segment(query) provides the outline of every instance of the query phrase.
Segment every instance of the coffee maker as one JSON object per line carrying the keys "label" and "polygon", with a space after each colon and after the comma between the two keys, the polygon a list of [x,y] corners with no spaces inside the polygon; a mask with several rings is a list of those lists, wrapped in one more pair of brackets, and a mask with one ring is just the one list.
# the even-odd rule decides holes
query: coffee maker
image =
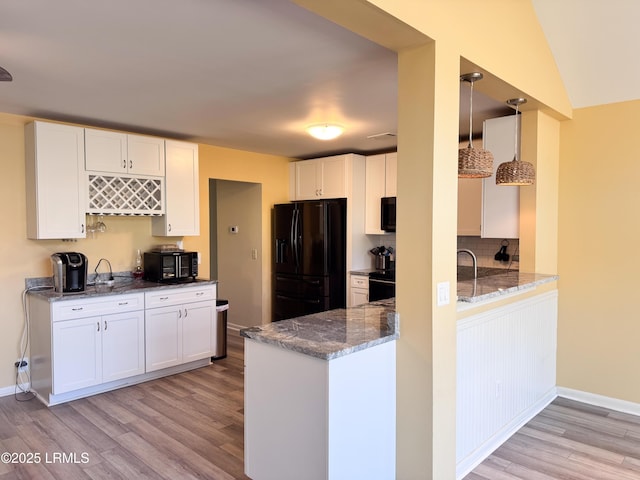
{"label": "coffee maker", "polygon": [[59,293],[78,293],[84,291],[87,283],[87,257],[81,253],[73,252],[60,252],[51,255],[51,259],[53,270],[54,290]]}

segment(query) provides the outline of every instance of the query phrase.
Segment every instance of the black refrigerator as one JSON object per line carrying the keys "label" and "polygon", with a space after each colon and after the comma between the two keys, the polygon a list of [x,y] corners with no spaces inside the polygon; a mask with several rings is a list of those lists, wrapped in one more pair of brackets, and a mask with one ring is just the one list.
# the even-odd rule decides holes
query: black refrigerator
{"label": "black refrigerator", "polygon": [[274,245],[273,320],[277,321],[346,306],[346,199],[316,200],[274,205]]}

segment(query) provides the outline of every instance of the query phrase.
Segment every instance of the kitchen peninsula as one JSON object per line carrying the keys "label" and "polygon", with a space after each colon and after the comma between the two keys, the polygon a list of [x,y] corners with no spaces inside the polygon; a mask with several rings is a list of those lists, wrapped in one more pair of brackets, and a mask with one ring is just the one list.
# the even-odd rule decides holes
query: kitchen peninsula
{"label": "kitchen peninsula", "polygon": [[[245,473],[253,479],[342,478],[386,479],[395,477],[395,395],[396,341],[399,337],[399,318],[395,310],[395,298],[350,308],[329,311],[242,330],[241,334],[245,339]],[[524,422],[541,410],[555,395],[555,349],[557,308],[556,275],[531,274],[510,271],[458,282],[457,366],[457,469],[459,478],[485,457]]]}

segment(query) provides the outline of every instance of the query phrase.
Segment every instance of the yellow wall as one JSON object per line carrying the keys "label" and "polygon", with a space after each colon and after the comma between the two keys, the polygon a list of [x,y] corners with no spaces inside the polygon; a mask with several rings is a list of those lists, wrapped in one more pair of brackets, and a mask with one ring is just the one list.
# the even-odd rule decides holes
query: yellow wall
{"label": "yellow wall", "polygon": [[640,354],[640,315],[636,304],[640,285],[637,247],[640,243],[640,189],[638,185],[640,166],[637,129],[640,116],[640,100],[575,110],[573,120],[562,124],[561,131],[559,270],[560,278],[559,317],[558,382],[561,386],[633,402],[640,403],[640,385],[637,380]]}
{"label": "yellow wall", "polygon": [[[93,272],[98,260],[103,257],[110,261],[114,271],[128,271],[134,266],[136,249],[145,250],[158,243],[174,242],[179,238],[151,237],[151,219],[143,217],[104,217],[108,228],[106,233],[73,242],[64,242],[56,240],[27,240],[26,235],[25,175],[24,158],[24,125],[33,119],[0,113],[0,160],[4,169],[0,179],[0,218],[2,222],[2,244],[4,253],[0,273],[0,305],[2,305],[0,345],[0,389],[13,385],[15,381],[13,362],[19,357],[19,344],[23,326],[21,296],[26,278],[52,275],[49,256],[56,251],[79,251],[88,256],[89,271]],[[207,278],[209,274],[208,237],[208,177],[221,178],[262,183],[263,217],[263,282],[264,286],[263,319],[270,311],[270,267],[269,214],[272,203],[288,201],[288,163],[290,159],[200,145],[201,195],[201,237],[185,238],[185,248],[196,249],[203,253],[201,277]]]}

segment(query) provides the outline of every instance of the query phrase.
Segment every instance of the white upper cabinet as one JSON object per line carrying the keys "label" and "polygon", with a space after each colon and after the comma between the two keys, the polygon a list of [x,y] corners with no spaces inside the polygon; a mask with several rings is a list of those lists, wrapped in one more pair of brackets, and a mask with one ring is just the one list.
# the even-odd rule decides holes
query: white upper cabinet
{"label": "white upper cabinet", "polygon": [[510,161],[514,158],[515,144],[514,132],[515,124],[514,116],[508,116],[484,121],[484,129],[483,134],[484,148],[492,152],[494,159],[493,176],[483,179],[482,196],[482,206],[481,237],[486,238],[519,238],[519,186],[497,186],[495,180],[495,172],[501,163]]}
{"label": "white upper cabinet", "polygon": [[25,126],[26,154],[27,236],[31,239],[60,239],[85,238],[85,209],[84,148],[84,128],[52,123],[34,122]]}
{"label": "white upper cabinet", "polygon": [[294,180],[292,184],[292,200],[306,200],[328,198],[346,198],[348,195],[348,166],[347,161],[348,155],[340,155],[330,157],[294,162],[291,165],[291,176]]}
{"label": "white upper cabinet", "polygon": [[[465,236],[480,236],[484,238],[519,238],[519,187],[511,186],[498,186],[495,182],[495,172],[501,163],[512,160],[514,155],[514,116],[508,116],[484,121],[483,147],[491,152],[494,157],[493,176],[482,179],[470,179],[462,178],[458,180],[458,235]],[[466,143],[460,147],[466,147]]]}
{"label": "white upper cabinet", "polygon": [[199,235],[199,174],[198,145],[180,141],[166,140],[166,146],[165,215],[161,217],[154,217],[152,223],[152,234],[156,236],[188,236]]}
{"label": "white upper cabinet", "polygon": [[384,154],[374,155],[366,157],[366,175],[365,188],[366,192],[365,213],[365,233],[370,234],[383,234],[388,233],[381,229],[381,198],[386,197],[392,197],[396,196],[397,188],[397,153]]}
{"label": "white upper cabinet", "polygon": [[125,134],[124,133],[86,128],[85,133],[86,170],[91,171],[150,176],[165,176],[165,156],[164,139],[155,137]]}

